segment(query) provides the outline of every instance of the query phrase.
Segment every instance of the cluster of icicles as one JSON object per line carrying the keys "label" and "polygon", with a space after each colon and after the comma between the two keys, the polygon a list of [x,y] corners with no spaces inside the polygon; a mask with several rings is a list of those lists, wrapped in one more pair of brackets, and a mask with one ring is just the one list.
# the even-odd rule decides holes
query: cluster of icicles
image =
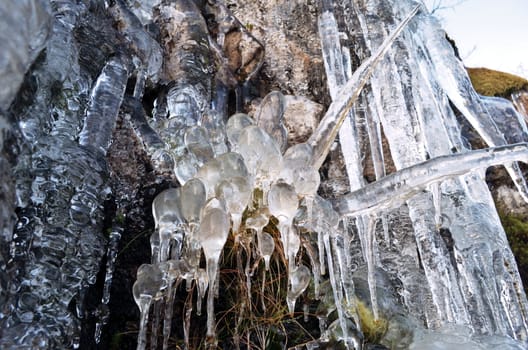
{"label": "cluster of icicles", "polygon": [[[276,218],[285,257],[288,262],[288,274],[289,278],[287,300],[289,311],[294,312],[296,298],[308,287],[312,273],[307,266],[295,263],[301,244],[297,226],[292,223],[299,212],[304,213],[303,230],[308,225],[315,231],[325,232],[324,225],[337,225],[339,219],[330,204],[316,194],[320,182],[319,171],[312,166],[313,148],[305,142],[290,147],[282,154],[280,144],[262,128],[254,124],[253,119],[245,114],[239,113],[232,116],[227,122],[226,131],[231,151],[215,156],[205,128],[198,126],[189,127],[185,134],[185,144],[188,152],[203,165],[179,188],[170,188],[160,193],[155,199],[152,206],[156,229],[151,238],[153,263],[141,265],[133,289],[135,299],[142,313],[138,349],[146,345],[146,327],[149,308],[152,302],[163,298],[166,306],[164,332],[165,344],[169,336],[175,289],[180,281],[186,280],[189,290],[194,279],[198,290],[197,313],[201,313],[201,303],[207,289],[207,337],[209,342],[215,342],[214,296],[219,294],[218,269],[220,257],[230,231],[247,252],[256,252],[268,269],[271,256],[275,249],[274,237],[263,230],[272,216]],[[200,268],[202,250],[205,256],[206,268]],[[320,266],[312,271],[318,284]],[[312,222],[311,210],[317,210],[317,222]],[[321,235],[319,249],[323,247],[323,239]]]}

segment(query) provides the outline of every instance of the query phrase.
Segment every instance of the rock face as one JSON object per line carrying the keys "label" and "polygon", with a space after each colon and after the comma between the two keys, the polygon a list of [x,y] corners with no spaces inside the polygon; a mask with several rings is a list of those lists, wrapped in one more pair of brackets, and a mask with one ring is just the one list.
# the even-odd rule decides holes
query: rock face
{"label": "rock face", "polygon": [[[132,291],[139,265],[152,262],[160,248],[151,209],[155,197],[166,188],[180,188],[210,157],[227,151],[224,123],[231,112],[247,112],[258,123],[267,106],[283,120],[277,134],[285,147],[308,141],[336,95],[336,73],[347,77],[366,60],[413,7],[414,1],[259,1],[127,0],[105,1],[78,0],[30,0],[4,0],[0,5],[0,38],[6,47],[0,54],[0,78],[10,83],[0,86],[0,344],[1,349],[135,348],[140,319]],[[345,338],[348,348],[384,348],[378,342],[409,347],[416,327],[416,349],[446,338],[486,350],[483,338],[473,339],[469,333],[504,336],[489,343],[526,342],[526,302],[510,252],[480,173],[475,172],[437,186],[415,189],[419,193],[403,205],[338,223],[336,214],[327,200],[307,198],[297,216],[289,218],[302,235],[302,241],[294,232],[289,252],[278,232],[282,219],[278,213],[259,238],[275,248],[269,274],[256,281],[252,289],[250,275],[260,275],[259,260],[251,268],[249,257],[257,246],[236,250],[248,241],[244,235],[222,239],[232,254],[224,254],[217,308],[226,329],[217,326],[221,348],[250,347],[259,341],[279,347],[333,348]],[[467,142],[460,137],[459,124],[464,125],[463,115],[451,107],[479,111],[480,102],[463,77],[453,80],[461,90],[448,96],[435,73],[455,76],[462,65],[434,65],[429,61],[453,55],[437,25],[422,11],[380,67],[349,115],[357,127],[354,135],[331,143],[328,159],[320,170],[322,181],[317,194],[332,199],[386,176],[434,157],[469,150]],[[171,329],[170,346],[199,348],[205,340],[205,318],[193,312],[194,297],[215,284],[201,265],[199,281],[190,292],[175,287],[174,307],[164,312],[160,303],[152,307],[153,335],[140,337],[142,345],[157,342],[156,323],[160,337]],[[508,137],[507,143],[527,142],[526,126],[503,102],[489,101],[489,106],[503,106],[500,115],[512,117],[490,122]],[[522,199],[511,187],[498,187],[495,194],[515,213],[524,211]],[[323,13],[333,17],[334,42],[321,44],[320,23]],[[305,227],[311,206],[327,234],[318,236]],[[324,44],[344,54],[335,62],[343,71],[325,66]],[[155,300],[166,282],[149,275],[156,284],[143,286]],[[528,97],[523,91],[512,96],[517,108],[526,116]],[[469,123],[465,137],[474,136],[474,147],[488,147]],[[357,154],[341,152],[345,141],[358,141]],[[327,269],[317,288],[308,285],[309,271],[318,276]],[[288,188],[291,202],[298,203],[297,194],[281,181],[275,188]],[[292,318],[282,306],[287,289],[289,306],[297,312]],[[187,270],[176,253],[171,260],[180,272]],[[356,301],[373,312],[354,313]],[[359,169],[355,180],[348,171],[353,160]],[[212,145],[196,144],[197,139],[207,134]],[[285,249],[292,266],[286,266],[279,249]],[[295,287],[289,286],[285,276],[291,268]],[[225,205],[218,201],[207,204],[215,211]],[[428,34],[436,46],[429,53]],[[383,325],[384,330],[369,330],[368,326]],[[200,235],[215,231],[212,223]],[[308,322],[298,317],[302,306]],[[274,106],[270,92],[282,102]],[[294,266],[309,261],[313,268]],[[459,328],[441,327],[456,322]],[[191,155],[192,146],[202,158]],[[351,310],[342,307],[345,297]],[[312,295],[318,287],[319,301]],[[168,317],[168,326],[159,326]]]}

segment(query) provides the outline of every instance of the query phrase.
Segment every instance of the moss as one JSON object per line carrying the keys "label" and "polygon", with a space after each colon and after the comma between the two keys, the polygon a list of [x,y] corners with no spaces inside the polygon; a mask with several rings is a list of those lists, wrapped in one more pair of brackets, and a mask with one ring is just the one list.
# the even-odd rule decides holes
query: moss
{"label": "moss", "polygon": [[508,97],[514,92],[519,90],[528,89],[528,80],[522,78],[511,74],[484,68],[467,68],[468,74],[475,89],[479,94],[487,96]]}
{"label": "moss", "polygon": [[388,322],[385,318],[375,319],[375,318],[371,309],[366,306],[362,301],[358,300],[356,302],[357,312],[361,325],[361,329],[365,337],[365,341],[368,343],[379,343],[388,330]]}
{"label": "moss", "polygon": [[515,257],[522,280],[526,290],[528,286],[528,221],[517,215],[500,213],[500,217],[513,253]]}

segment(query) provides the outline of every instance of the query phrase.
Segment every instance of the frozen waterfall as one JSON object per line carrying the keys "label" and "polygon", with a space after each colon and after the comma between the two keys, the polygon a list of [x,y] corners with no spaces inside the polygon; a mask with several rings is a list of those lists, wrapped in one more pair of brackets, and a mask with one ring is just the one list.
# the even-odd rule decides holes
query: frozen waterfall
{"label": "frozen waterfall", "polygon": [[[503,165],[520,197],[528,202],[528,188],[520,162],[528,163],[528,129],[524,117],[505,99],[478,96],[440,25],[419,0],[370,0],[299,2],[280,4],[260,0],[254,3],[182,0],[6,0],[0,4],[2,52],[0,75],[5,82],[0,95],[0,349],[63,349],[114,346],[125,349],[266,348],[272,346],[300,349],[524,349],[528,344],[528,303],[513,255],[485,178],[486,168]],[[300,94],[311,84],[290,82],[316,62],[324,72],[326,85],[313,94],[327,110],[304,139],[290,137],[306,128],[317,103]],[[471,149],[462,127],[469,128],[487,145],[482,149]],[[113,306],[128,302],[138,304],[120,321]],[[254,22],[240,19],[242,9],[254,10]],[[134,330],[112,328],[116,335],[104,331],[117,321]],[[303,25],[311,35],[292,45]],[[346,173],[344,184],[332,176]],[[300,113],[291,101],[303,101]],[[121,339],[132,333],[133,345]],[[294,60],[301,51],[302,64]]]}

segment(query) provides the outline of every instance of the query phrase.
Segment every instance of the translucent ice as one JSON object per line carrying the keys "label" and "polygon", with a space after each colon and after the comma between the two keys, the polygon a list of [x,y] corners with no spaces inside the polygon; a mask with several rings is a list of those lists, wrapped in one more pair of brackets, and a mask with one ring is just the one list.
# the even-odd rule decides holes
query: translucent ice
{"label": "translucent ice", "polygon": [[160,238],[160,261],[164,261],[168,259],[169,255],[170,242],[171,238],[175,243],[174,250],[175,248],[177,256],[181,250],[183,242],[183,234],[182,225],[185,220],[180,210],[181,200],[180,189],[171,188],[164,191],[157,195],[152,204],[152,208],[155,224],[155,228],[158,230]]}
{"label": "translucent ice", "polygon": [[242,215],[248,204],[252,194],[250,184],[248,179],[244,177],[235,177],[225,180],[219,183],[216,188],[216,196],[225,200],[228,212],[230,213],[233,224],[232,229],[234,233],[238,232],[242,219]]}
{"label": "translucent ice", "polygon": [[287,146],[287,131],[283,121],[283,117],[285,106],[284,96],[279,91],[275,91],[269,93],[262,101],[256,113],[256,124],[274,138],[281,151],[284,152]]}
{"label": "translucent ice", "polygon": [[193,178],[188,181],[185,184],[181,189],[181,193],[180,197],[181,203],[180,208],[183,216],[189,225],[189,229],[191,234],[195,231],[200,221],[201,211],[206,201],[206,189],[202,181],[197,178]]}
{"label": "translucent ice", "polygon": [[279,220],[279,229],[281,236],[281,240],[284,246],[284,251],[289,253],[288,241],[289,243],[289,233],[291,226],[299,205],[299,202],[297,194],[292,186],[284,182],[277,182],[272,185],[268,195],[269,212]]}
{"label": "translucent ice", "polygon": [[219,259],[229,233],[230,225],[228,215],[222,210],[217,208],[213,208],[206,211],[202,218],[198,234],[197,239],[201,244],[206,258],[207,272],[209,282],[209,286],[207,306],[207,335],[209,339],[215,339],[215,331],[214,296],[218,287],[216,283]]}
{"label": "translucent ice", "polygon": [[238,144],[238,140],[240,136],[241,131],[246,127],[254,124],[253,119],[246,114],[242,113],[237,113],[230,117],[226,125],[226,131],[227,137],[231,146],[231,151],[236,151],[236,145]]}
{"label": "translucent ice", "polygon": [[301,265],[289,273],[289,284],[290,284],[287,296],[287,302],[290,314],[294,312],[296,299],[303,293],[308,286],[310,282],[311,278],[311,272],[309,268],[304,265]]}

